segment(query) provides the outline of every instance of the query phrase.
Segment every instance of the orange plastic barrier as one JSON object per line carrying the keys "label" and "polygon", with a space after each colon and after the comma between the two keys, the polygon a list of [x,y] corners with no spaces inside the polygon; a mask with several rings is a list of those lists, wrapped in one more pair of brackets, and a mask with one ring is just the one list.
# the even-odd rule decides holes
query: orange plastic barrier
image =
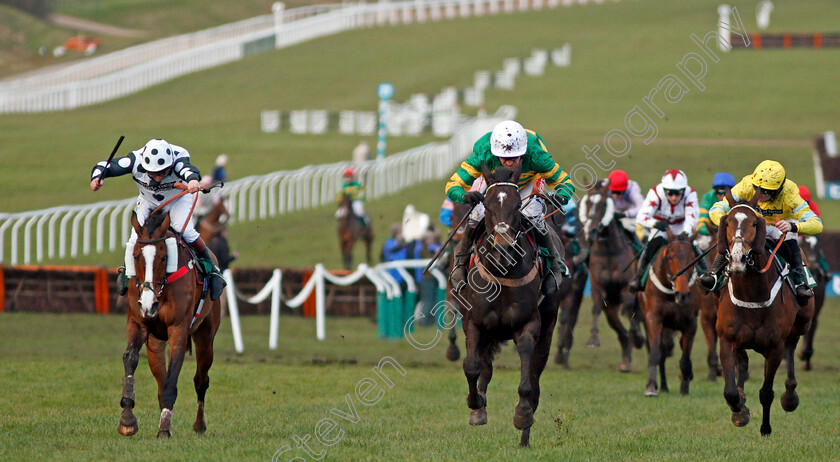
{"label": "orange plastic barrier", "polygon": [[[304,302],[302,308],[302,313],[304,317],[311,318],[315,318],[316,314],[316,292],[314,289],[311,294]],[[304,277],[302,282],[302,286],[305,286],[312,276],[313,272],[312,270],[305,270]]]}
{"label": "orange plastic barrier", "polygon": [[110,299],[108,287],[108,277],[107,270],[103,268],[100,268],[95,271],[95,300],[96,310],[98,314],[108,314],[110,309],[109,303]]}
{"label": "orange plastic barrier", "polygon": [[1,314],[4,310],[5,290],[5,281],[4,279],[2,266],[0,266],[0,312]]}

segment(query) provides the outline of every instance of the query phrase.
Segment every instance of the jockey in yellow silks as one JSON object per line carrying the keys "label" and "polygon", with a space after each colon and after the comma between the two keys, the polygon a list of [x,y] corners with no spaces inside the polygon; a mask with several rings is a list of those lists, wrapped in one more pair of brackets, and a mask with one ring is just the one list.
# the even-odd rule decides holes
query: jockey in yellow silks
{"label": "jockey in yellow silks", "polygon": [[[809,207],[799,194],[798,186],[787,178],[783,167],[778,161],[766,160],[759,164],[751,175],[746,176],[730,190],[735,201],[749,200],[759,191],[770,199],[757,203],[757,209],[767,222],[767,239],[777,241],[783,238],[784,242],[779,250],[791,267],[791,274],[795,287],[797,297],[808,298],[814,295],[807,283],[801,253],[796,239],[797,234],[808,235],[818,235],[823,229],[823,222]],[[714,286],[716,277],[726,264],[726,247],[721,244],[709,275],[700,279],[703,286],[710,289]],[[725,197],[713,205],[709,212],[712,223],[718,226],[722,217],[730,211],[730,205]]]}

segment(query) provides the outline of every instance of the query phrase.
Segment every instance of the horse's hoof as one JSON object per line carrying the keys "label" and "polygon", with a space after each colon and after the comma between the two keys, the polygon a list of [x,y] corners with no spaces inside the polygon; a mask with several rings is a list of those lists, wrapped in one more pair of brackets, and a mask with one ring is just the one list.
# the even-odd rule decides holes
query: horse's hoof
{"label": "horse's hoof", "polygon": [[644,347],[646,340],[640,333],[637,332],[633,334],[633,342],[636,349],[640,349]]}
{"label": "horse's hoof", "polygon": [[731,417],[732,423],[738,427],[742,427],[747,425],[750,420],[750,411],[745,405],[740,412],[733,412]]}
{"label": "horse's hoof", "polygon": [[457,361],[460,357],[460,351],[458,347],[453,344],[448,347],[446,354],[446,358],[450,361]]}
{"label": "horse's hoof", "polygon": [[663,393],[669,393],[670,391],[668,386],[666,385],[668,384],[663,383],[661,387],[660,386],[660,391]]}
{"label": "horse's hoof", "polygon": [[530,428],[523,430],[522,433],[519,447],[522,448],[526,448],[530,446],[529,439],[530,441]]}
{"label": "horse's hoof", "polygon": [[715,370],[710,368],[708,376],[708,381],[712,382],[716,382],[718,376]]}
{"label": "horse's hoof", "polygon": [[139,429],[138,425],[137,425],[136,420],[133,426],[126,426],[122,424],[118,424],[118,432],[123,436],[131,436],[137,433]]}
{"label": "horse's hoof", "polygon": [[474,426],[478,426],[487,424],[487,417],[486,408],[482,408],[480,409],[472,410],[470,414],[469,425]]}
{"label": "horse's hoof", "polygon": [[600,347],[600,343],[599,338],[597,335],[592,335],[589,339],[586,344],[587,347],[597,348]]}
{"label": "horse's hoof", "polygon": [[772,433],[772,429],[770,424],[766,424],[762,424],[761,429],[760,427],[760,432],[762,436],[768,436]]}
{"label": "horse's hoof", "polygon": [[157,434],[157,438],[160,439],[169,439],[171,436],[171,432],[167,430],[160,430]]}
{"label": "horse's hoof", "polygon": [[627,373],[631,372],[631,367],[629,362],[622,362],[619,366],[619,371],[623,373]]}
{"label": "horse's hoof", "polygon": [[812,367],[810,361],[807,361],[803,363],[802,368],[803,371],[811,371],[812,369]]}
{"label": "horse's hoof", "polygon": [[533,411],[530,406],[526,407],[522,407],[521,405],[518,405],[515,412],[514,421],[514,425],[516,429],[520,430],[524,430],[528,429],[532,426],[534,422]]}
{"label": "horse's hoof", "polygon": [[568,359],[569,355],[569,351],[565,348],[561,348],[558,352],[555,358],[555,363],[559,365],[564,369],[569,369]]}
{"label": "horse's hoof", "polygon": [[799,398],[797,392],[790,392],[787,391],[782,394],[780,402],[783,409],[787,412],[791,412],[795,411],[798,407],[799,403]]}
{"label": "horse's hoof", "polygon": [[658,395],[657,389],[656,389],[655,385],[648,385],[644,393],[644,396],[651,397],[657,397]]}
{"label": "horse's hoof", "polygon": [[204,434],[206,431],[206,424],[202,422],[203,423],[196,422],[193,428],[195,433],[198,434]]}
{"label": "horse's hoof", "polygon": [[689,383],[687,382],[683,382],[685,383],[681,383],[680,390],[680,394],[684,396],[687,396],[689,393]]}

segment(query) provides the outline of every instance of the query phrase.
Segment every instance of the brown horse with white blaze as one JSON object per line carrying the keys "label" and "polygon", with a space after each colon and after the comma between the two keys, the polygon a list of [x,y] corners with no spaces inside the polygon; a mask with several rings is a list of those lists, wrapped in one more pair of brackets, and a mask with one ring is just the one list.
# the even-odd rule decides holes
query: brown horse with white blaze
{"label": "brown horse with white blaze", "polygon": [[[138,424],[132,410],[135,405],[135,373],[139,360],[139,350],[146,344],[150,369],[158,384],[158,399],[161,413],[157,436],[164,439],[171,436],[172,411],[177,397],[177,382],[191,336],[195,346],[196,368],[194,383],[198,399],[198,410],[193,428],[196,433],[204,433],[206,426],[204,418],[204,402],[209,383],[208,373],[213,361],[213,342],[220,323],[220,302],[210,300],[209,290],[202,301],[202,287],[198,282],[195,261],[191,262],[181,238],[169,229],[170,219],[167,212],[153,212],[142,227],[133,213],[131,223],[139,237],[133,250],[136,276],[128,291],[129,311],[126,331],[127,347],[123,356],[124,367],[123,390],[120,404],[123,409],[118,431],[126,437],[138,432]],[[167,261],[170,256],[177,258],[176,272],[167,275]],[[170,345],[169,364],[167,369],[165,350],[167,341]],[[168,255],[168,249],[176,248],[177,255]]]}
{"label": "brown horse with white blaze", "polygon": [[774,397],[773,386],[774,378],[784,356],[787,364],[786,390],[781,397],[782,408],[789,413],[798,407],[799,399],[795,389],[797,385],[794,363],[794,351],[799,338],[808,331],[814,311],[814,301],[810,299],[801,307],[797,302],[795,293],[765,250],[766,234],[766,222],[756,207],[761,195],[757,194],[748,202],[736,202],[728,191],[727,198],[732,207],[720,222],[718,241],[728,261],[729,283],[721,291],[718,307],[717,331],[720,338],[720,355],[725,383],[724,396],[732,412],[732,422],[737,426],[748,425],[751,415],[745,403],[744,383],[748,366],[747,349],[752,349],[765,357],[764,380],[759,396],[763,409],[761,435],[771,435],[770,412]]}

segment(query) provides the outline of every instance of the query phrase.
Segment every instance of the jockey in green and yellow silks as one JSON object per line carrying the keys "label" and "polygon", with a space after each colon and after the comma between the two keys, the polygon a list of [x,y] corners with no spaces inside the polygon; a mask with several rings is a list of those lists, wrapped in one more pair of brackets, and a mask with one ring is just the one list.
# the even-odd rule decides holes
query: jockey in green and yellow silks
{"label": "jockey in green and yellow silks", "polygon": [[[565,205],[572,196],[575,190],[570,178],[551,157],[541,137],[533,131],[524,129],[519,123],[510,120],[501,122],[491,132],[484,135],[474,144],[472,152],[446,184],[446,194],[452,201],[470,204],[475,206],[471,214],[468,226],[472,229],[484,218],[483,193],[486,187],[481,174],[482,163],[492,170],[500,166],[514,169],[521,166],[521,173],[518,182],[521,197],[527,197],[543,184],[547,190],[555,192],[558,202]],[[539,245],[548,249],[551,255],[550,277],[545,278],[542,288],[544,294],[551,294],[559,285],[558,276],[568,276],[568,271],[548,232],[554,232],[544,224],[544,205],[541,198],[535,197],[523,206],[522,212],[538,232],[534,233]],[[466,267],[474,240],[473,232],[467,232],[455,250],[456,259],[451,278],[454,287],[458,289],[466,279]]]}
{"label": "jockey in green and yellow silks", "polygon": [[[800,250],[797,243],[797,234],[808,235],[818,235],[823,229],[823,222],[809,207],[807,203],[800,197],[797,185],[787,178],[783,166],[776,161],[766,160],[758,165],[752,175],[746,176],[730,190],[734,200],[750,200],[757,192],[767,196],[764,201],[758,203],[756,208],[766,220],[767,228],[767,239],[775,241],[785,239],[780,251],[791,267],[791,275],[796,288],[797,297],[804,298],[813,297],[813,292],[807,284]],[[726,264],[726,246],[719,246],[717,255],[709,276],[700,279],[705,287],[710,288],[714,286],[716,276]],[[725,198],[712,206],[709,213],[712,223],[718,226],[722,217],[729,212],[731,205]]]}
{"label": "jockey in green and yellow silks", "polygon": [[341,204],[345,195],[350,197],[353,213],[357,216],[364,226],[369,226],[369,221],[364,209],[365,189],[356,179],[355,170],[352,168],[347,168],[344,173],[344,181],[341,189],[337,194],[336,200],[337,204]]}

